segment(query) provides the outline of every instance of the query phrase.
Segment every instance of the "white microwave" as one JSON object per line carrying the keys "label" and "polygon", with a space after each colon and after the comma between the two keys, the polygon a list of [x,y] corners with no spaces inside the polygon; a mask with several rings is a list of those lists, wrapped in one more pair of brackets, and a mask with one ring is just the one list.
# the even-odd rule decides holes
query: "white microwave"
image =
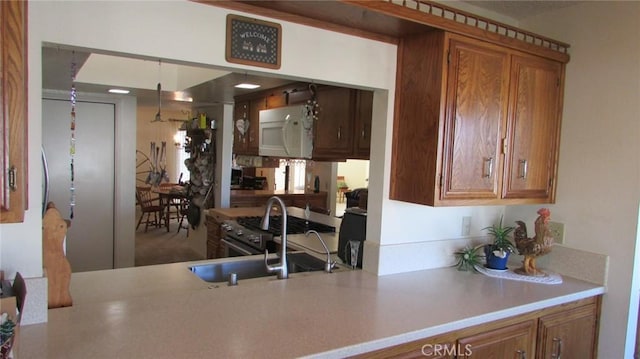
{"label": "white microwave", "polygon": [[310,106],[306,105],[299,105],[265,110],[261,110],[259,114],[259,155],[264,156],[271,156],[283,158],[311,158],[313,146],[313,114]]}

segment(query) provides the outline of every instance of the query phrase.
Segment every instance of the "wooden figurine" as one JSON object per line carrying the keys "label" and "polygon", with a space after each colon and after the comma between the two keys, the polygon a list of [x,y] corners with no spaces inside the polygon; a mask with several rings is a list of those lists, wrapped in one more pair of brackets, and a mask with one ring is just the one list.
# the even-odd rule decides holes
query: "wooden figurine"
{"label": "wooden figurine", "polygon": [[70,285],[71,269],[70,263],[65,256],[63,249],[63,244],[67,231],[68,223],[62,218],[60,212],[54,207],[53,203],[49,203],[43,219],[43,254],[45,275],[48,279],[48,308],[67,307],[72,305],[72,300],[69,289]]}
{"label": "wooden figurine", "polygon": [[527,231],[525,223],[521,221],[516,221],[517,227],[514,233],[514,238],[519,254],[524,256],[523,266],[515,270],[516,273],[525,275],[536,276],[540,276],[547,275],[536,267],[536,258],[543,255],[548,254],[551,250],[554,240],[549,229],[550,211],[546,208],[542,208],[536,212],[539,215],[535,222],[535,235],[532,239],[527,237]]}

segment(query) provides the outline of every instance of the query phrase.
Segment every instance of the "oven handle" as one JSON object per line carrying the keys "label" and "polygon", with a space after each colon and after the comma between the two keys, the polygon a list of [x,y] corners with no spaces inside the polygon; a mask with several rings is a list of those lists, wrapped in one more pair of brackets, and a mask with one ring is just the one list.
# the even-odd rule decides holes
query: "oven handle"
{"label": "oven handle", "polygon": [[222,240],[221,238],[221,242],[239,252],[246,255],[250,255],[261,254],[259,253],[253,253],[241,247],[240,247],[233,243],[223,238]]}

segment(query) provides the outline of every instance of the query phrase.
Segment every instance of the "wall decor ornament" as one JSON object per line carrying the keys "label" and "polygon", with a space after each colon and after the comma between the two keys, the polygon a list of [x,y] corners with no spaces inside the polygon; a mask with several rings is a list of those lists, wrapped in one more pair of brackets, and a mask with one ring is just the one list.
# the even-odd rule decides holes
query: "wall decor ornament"
{"label": "wall decor ornament", "polygon": [[241,16],[229,14],[227,17],[226,46],[225,57],[228,62],[243,64],[274,69],[279,69],[281,65],[281,25],[273,22],[269,22]]}

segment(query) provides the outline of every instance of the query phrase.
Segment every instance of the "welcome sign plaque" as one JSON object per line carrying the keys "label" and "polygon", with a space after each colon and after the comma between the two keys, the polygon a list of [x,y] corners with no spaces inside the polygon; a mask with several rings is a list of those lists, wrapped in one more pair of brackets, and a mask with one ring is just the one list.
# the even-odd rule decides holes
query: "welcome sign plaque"
{"label": "welcome sign plaque", "polygon": [[281,25],[276,23],[270,22],[229,14],[227,18],[226,47],[226,60],[229,62],[275,69],[280,69],[281,35]]}

